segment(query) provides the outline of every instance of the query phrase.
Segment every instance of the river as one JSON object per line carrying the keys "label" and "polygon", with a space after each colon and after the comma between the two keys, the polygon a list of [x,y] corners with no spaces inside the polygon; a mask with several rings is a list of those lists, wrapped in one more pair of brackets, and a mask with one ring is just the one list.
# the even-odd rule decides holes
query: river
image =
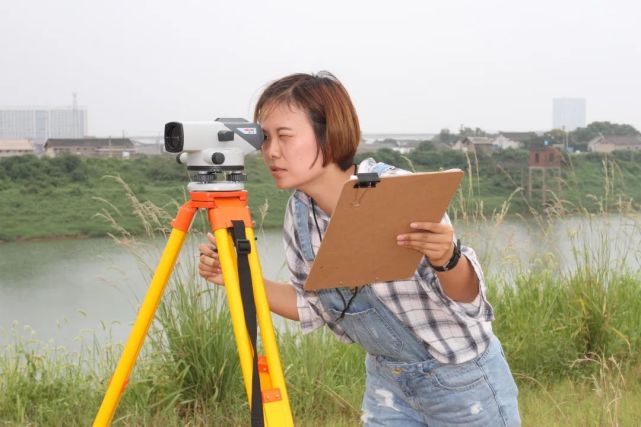
{"label": "river", "polygon": [[[14,341],[13,334],[69,348],[77,348],[81,341],[95,338],[103,342],[109,336],[116,342],[125,342],[137,312],[137,306],[148,286],[151,269],[157,261],[165,241],[161,239],[143,241],[133,250],[108,238],[96,239],[16,242],[0,244],[0,347]],[[457,231],[464,243],[475,248],[488,276],[507,278],[520,272],[540,268],[555,268],[562,272],[570,271],[586,262],[606,268],[639,270],[641,263],[641,221],[640,217],[609,216],[588,218],[564,218],[542,224],[533,220],[510,220],[499,223],[487,222],[474,225],[458,224]],[[264,277],[283,280],[287,278],[280,231],[273,230],[258,234],[258,247]],[[195,248],[198,238],[190,236],[183,249],[179,265],[192,269],[196,259]]]}

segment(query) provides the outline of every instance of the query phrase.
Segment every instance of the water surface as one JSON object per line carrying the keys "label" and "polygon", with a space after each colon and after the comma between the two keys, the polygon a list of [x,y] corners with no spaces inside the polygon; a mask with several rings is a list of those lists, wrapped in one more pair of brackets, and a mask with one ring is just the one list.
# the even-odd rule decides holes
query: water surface
{"label": "water surface", "polygon": [[[125,342],[135,318],[139,301],[143,298],[164,244],[164,239],[148,240],[133,250],[108,239],[32,241],[0,244],[0,346],[12,341],[13,329],[22,336],[29,335],[28,324],[39,341],[50,341],[72,348],[78,347],[79,337],[86,339],[96,336],[101,341],[105,341],[107,329],[116,342]],[[552,268],[563,274],[587,263],[593,268],[638,270],[641,265],[641,219],[637,217],[609,216],[588,218],[566,218],[543,223],[532,220],[511,220],[497,224],[491,221],[470,225],[461,222],[455,226],[464,243],[475,248],[492,286],[492,277],[509,278],[524,271]],[[286,280],[281,233],[274,230],[258,234],[258,248],[264,276],[271,279]],[[203,238],[191,236],[183,248],[177,268],[193,269],[196,261],[196,244]]]}

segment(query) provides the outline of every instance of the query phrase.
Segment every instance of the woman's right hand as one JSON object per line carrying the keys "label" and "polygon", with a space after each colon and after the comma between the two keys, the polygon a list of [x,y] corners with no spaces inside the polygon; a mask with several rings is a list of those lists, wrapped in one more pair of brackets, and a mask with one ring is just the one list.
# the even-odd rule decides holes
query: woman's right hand
{"label": "woman's right hand", "polygon": [[198,269],[200,276],[206,280],[219,285],[224,285],[223,277],[218,254],[214,235],[208,232],[207,237],[210,243],[203,243],[198,246],[200,253]]}

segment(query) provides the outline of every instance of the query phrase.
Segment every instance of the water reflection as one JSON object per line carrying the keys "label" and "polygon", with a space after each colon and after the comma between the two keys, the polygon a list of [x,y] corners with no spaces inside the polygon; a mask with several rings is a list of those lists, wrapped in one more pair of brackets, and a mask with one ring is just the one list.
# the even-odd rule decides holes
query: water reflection
{"label": "water reflection", "polygon": [[[95,335],[99,341],[104,341],[109,334],[117,343],[126,340],[137,312],[138,303],[144,296],[164,245],[164,240],[144,241],[134,246],[122,246],[110,239],[89,239],[85,240],[57,240],[0,244],[0,345],[8,343],[15,326],[19,335],[30,335],[25,329],[27,325],[35,331],[35,337],[42,341],[53,341],[71,348],[78,348],[80,339],[89,340]],[[258,247],[265,277],[285,279],[281,236],[278,231],[258,234]],[[190,236],[184,246],[175,270],[194,270],[197,259],[196,246],[204,238]]]}

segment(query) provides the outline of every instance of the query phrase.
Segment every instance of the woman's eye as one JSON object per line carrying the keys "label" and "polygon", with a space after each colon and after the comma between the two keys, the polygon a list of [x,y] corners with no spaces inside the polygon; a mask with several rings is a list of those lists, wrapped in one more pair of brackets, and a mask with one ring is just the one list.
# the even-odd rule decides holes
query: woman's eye
{"label": "woman's eye", "polygon": [[260,148],[262,149],[266,148],[267,145],[270,141],[270,139],[268,135],[266,134],[264,134],[264,138]]}

